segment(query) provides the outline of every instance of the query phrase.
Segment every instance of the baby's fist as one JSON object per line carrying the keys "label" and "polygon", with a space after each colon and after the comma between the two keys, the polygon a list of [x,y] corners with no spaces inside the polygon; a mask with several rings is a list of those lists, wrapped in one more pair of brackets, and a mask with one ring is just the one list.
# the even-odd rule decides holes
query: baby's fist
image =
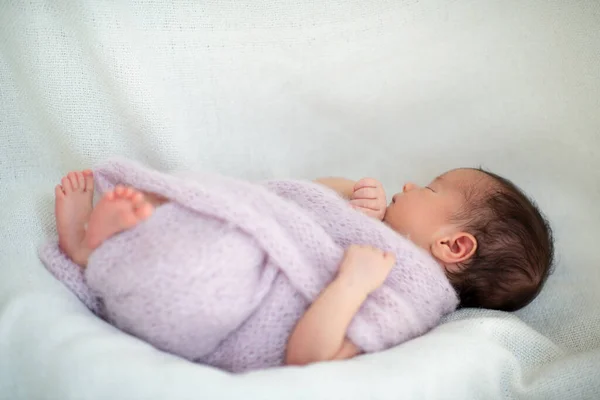
{"label": "baby's fist", "polygon": [[358,288],[367,295],[374,291],[381,286],[389,274],[396,261],[394,255],[370,246],[351,245],[347,248],[339,270],[339,278],[344,279],[351,285]]}
{"label": "baby's fist", "polygon": [[382,184],[378,180],[370,178],[363,178],[357,182],[350,200],[351,206],[360,211],[370,216],[379,220],[383,219],[386,211],[387,205],[386,195]]}

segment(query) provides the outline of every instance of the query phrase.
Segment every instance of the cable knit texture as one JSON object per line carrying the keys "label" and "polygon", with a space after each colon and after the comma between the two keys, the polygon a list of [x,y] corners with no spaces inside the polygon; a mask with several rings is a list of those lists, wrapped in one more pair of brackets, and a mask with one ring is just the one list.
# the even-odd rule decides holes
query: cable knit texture
{"label": "cable knit texture", "polygon": [[333,191],[311,182],[286,180],[252,183],[211,174],[166,175],[126,160],[112,160],[94,170],[97,191],[104,192],[120,183],[165,196],[171,201],[157,208],[151,218],[132,229],[114,236],[94,251],[84,272],[61,253],[55,240],[41,248],[40,256],[50,271],[67,286],[93,311],[119,328],[173,354],[235,372],[281,365],[288,337],[304,311],[334,277],[346,247],[352,244],[371,245],[396,254],[397,262],[385,283],[368,297],[349,327],[348,337],[365,352],[380,351],[425,333],[439,322],[440,318],[457,307],[457,296],[442,270],[429,255],[382,223],[355,211]]}

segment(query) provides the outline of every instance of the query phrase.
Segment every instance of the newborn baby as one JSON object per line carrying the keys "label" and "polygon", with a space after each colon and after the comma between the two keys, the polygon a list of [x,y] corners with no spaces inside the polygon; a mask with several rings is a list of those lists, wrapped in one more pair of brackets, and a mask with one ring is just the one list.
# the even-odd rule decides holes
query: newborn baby
{"label": "newborn baby", "polygon": [[[549,273],[553,257],[553,245],[550,227],[532,202],[513,183],[491,173],[473,169],[457,169],[445,173],[423,188],[411,183],[404,185],[402,193],[394,194],[389,205],[381,183],[373,179],[363,179],[357,182],[338,178],[325,178],[315,181],[333,190],[346,199],[351,207],[381,222],[408,239],[430,255],[440,270],[444,272],[458,295],[461,307],[479,307],[511,311],[524,307],[539,293]],[[350,244],[346,248],[335,277],[327,285],[294,324],[285,351],[285,364],[306,364],[319,361],[352,358],[363,350],[348,338],[348,327],[365,302],[386,280],[396,261],[393,254],[371,246]],[[168,196],[142,191],[130,186],[118,185],[112,190],[107,191],[96,206],[92,205],[94,182],[92,171],[70,172],[56,188],[56,221],[61,251],[84,269],[93,252],[114,236],[152,218],[163,207],[167,207],[171,200]]]}

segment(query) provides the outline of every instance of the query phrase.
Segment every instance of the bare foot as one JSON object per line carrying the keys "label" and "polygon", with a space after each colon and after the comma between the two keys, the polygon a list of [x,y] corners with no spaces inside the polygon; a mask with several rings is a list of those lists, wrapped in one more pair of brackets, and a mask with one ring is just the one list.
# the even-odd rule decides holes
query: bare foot
{"label": "bare foot", "polygon": [[55,212],[57,229],[59,237],[59,246],[67,255],[77,263],[81,265],[82,257],[87,258],[83,244],[86,233],[85,226],[92,212],[93,188],[93,181],[92,170],[71,172],[61,180],[61,185],[57,185],[55,189]]}
{"label": "bare foot", "polygon": [[113,191],[107,192],[93,210],[89,219],[85,241],[85,245],[90,251],[96,248],[103,242],[110,237],[115,234],[133,227],[150,216],[154,212],[154,207],[147,201],[142,193],[130,187],[125,187],[118,184]]}

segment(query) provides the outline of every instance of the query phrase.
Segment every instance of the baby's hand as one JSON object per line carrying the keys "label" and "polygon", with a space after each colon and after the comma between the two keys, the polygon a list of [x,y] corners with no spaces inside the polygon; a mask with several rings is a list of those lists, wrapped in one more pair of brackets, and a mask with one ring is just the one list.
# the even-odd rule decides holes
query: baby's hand
{"label": "baby's hand", "polygon": [[386,211],[387,205],[386,195],[382,184],[377,180],[370,178],[364,178],[359,180],[354,187],[354,191],[351,197],[350,202],[351,206],[364,213],[379,220],[383,219]]}
{"label": "baby's hand", "polygon": [[358,288],[367,295],[374,291],[381,286],[389,274],[396,261],[393,254],[369,246],[351,245],[346,250],[345,255],[341,263],[338,275],[339,279],[344,279],[349,284]]}

